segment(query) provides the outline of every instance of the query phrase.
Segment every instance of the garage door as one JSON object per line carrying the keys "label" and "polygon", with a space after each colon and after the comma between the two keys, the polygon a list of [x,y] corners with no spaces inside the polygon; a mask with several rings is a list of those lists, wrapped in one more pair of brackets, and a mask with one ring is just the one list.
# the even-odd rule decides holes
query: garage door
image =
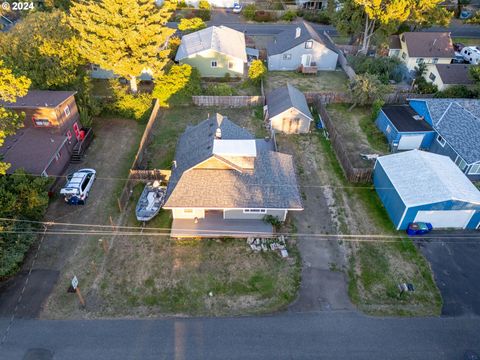
{"label": "garage door", "polygon": [[398,149],[399,150],[408,150],[421,148],[420,147],[423,140],[424,136],[423,134],[413,134],[409,135],[402,135],[399,142]]}
{"label": "garage door", "polygon": [[465,228],[475,211],[476,210],[447,210],[443,211],[419,211],[416,216],[414,221],[425,222],[430,222],[434,228]]}

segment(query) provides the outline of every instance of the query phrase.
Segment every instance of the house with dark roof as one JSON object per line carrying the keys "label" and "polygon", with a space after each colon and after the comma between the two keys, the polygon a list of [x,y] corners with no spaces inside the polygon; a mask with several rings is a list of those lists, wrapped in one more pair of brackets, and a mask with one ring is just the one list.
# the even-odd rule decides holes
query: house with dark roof
{"label": "house with dark roof", "polygon": [[212,26],[183,36],[174,60],[182,64],[187,64],[197,68],[203,77],[223,77],[227,73],[233,76],[244,76],[247,58],[245,39],[244,33],[222,25],[223,26]]}
{"label": "house with dark roof", "polygon": [[480,180],[480,100],[468,99],[412,99],[409,103],[412,108],[429,123],[435,132],[435,136],[431,144],[428,149],[429,151],[450,157],[454,162],[467,177],[474,181]]}
{"label": "house with dark roof", "polygon": [[425,75],[424,76],[427,81],[432,83],[437,86],[438,90],[442,91],[452,86],[461,85],[466,86],[470,86],[474,85],[474,82],[470,75],[470,69],[471,65],[465,64],[434,64],[436,65],[429,66]]}
{"label": "house with dark roof", "polygon": [[382,107],[376,120],[376,124],[379,129],[385,136],[392,152],[416,149],[428,149],[434,138],[435,134],[430,124],[412,108],[408,105],[388,105]]}
{"label": "house with dark roof", "polygon": [[311,67],[320,70],[335,70],[337,64],[338,54],[336,48],[327,37],[322,34],[317,33],[310,24],[303,22],[296,27],[291,27],[275,36],[274,40],[267,45],[268,67],[268,71],[288,71],[301,69],[303,67],[307,68]]}
{"label": "house with dark roof", "polygon": [[19,129],[16,134],[6,138],[4,143],[0,148],[0,156],[4,162],[10,163],[10,168],[6,171],[10,173],[21,168],[28,173],[45,176],[50,175],[56,176],[61,175],[69,163],[73,154],[80,156],[79,152],[84,150],[83,145],[90,140],[91,130],[83,129],[74,96],[77,92],[71,91],[54,91],[30,90],[25,96],[17,98],[16,102],[0,102],[0,106],[14,111],[24,117],[23,128]]}
{"label": "house with dark roof", "polygon": [[[422,63],[428,64],[450,64],[455,55],[452,40],[449,32],[404,32],[398,37],[399,45],[396,37],[390,38],[390,44],[395,48],[389,51],[389,55],[399,57],[405,64],[409,71],[414,71],[417,66]],[[396,49],[398,46],[401,49]]]}
{"label": "house with dark roof", "polygon": [[284,221],[289,211],[299,211],[303,209],[295,172],[292,156],[275,151],[273,140],[265,139],[256,139],[245,129],[235,124],[227,118],[218,113],[196,125],[187,128],[178,141],[170,179],[167,188],[167,198],[164,208],[172,211],[173,219],[171,237],[223,237],[272,236],[272,226],[263,220],[265,216],[270,215]]}
{"label": "house with dark roof", "polygon": [[276,89],[266,95],[265,119],[273,130],[289,134],[308,133],[313,119],[304,94],[292,85],[288,84],[287,85]]}

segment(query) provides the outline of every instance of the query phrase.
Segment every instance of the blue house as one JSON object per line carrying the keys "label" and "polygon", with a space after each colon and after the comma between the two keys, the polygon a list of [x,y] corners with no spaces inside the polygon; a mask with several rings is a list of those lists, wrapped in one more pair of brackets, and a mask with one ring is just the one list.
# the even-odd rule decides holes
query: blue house
{"label": "blue house", "polygon": [[460,169],[470,180],[475,181],[480,180],[480,100],[466,99],[416,99],[409,102],[411,107],[429,123],[435,132],[435,137],[428,149],[431,153],[432,152],[450,157]]}
{"label": "blue house", "polygon": [[449,157],[418,150],[412,150],[384,156],[378,158],[375,165],[373,178],[375,188],[381,200],[397,230],[405,230],[410,222],[429,222],[436,228],[480,229],[480,192],[468,179]]}
{"label": "blue house", "polygon": [[430,124],[426,122],[424,118],[408,105],[389,105],[382,108],[376,120],[377,127],[383,132],[387,139],[389,145],[392,152],[403,150],[422,149],[428,149],[430,146],[435,136],[435,134]]}

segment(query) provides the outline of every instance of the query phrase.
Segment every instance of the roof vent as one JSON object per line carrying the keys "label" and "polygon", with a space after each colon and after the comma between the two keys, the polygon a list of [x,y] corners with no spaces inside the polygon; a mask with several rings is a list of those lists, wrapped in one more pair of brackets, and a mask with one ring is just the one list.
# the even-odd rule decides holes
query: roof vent
{"label": "roof vent", "polygon": [[301,33],[301,29],[302,28],[298,27],[297,26],[295,34],[295,38],[296,38],[300,37]]}
{"label": "roof vent", "polygon": [[217,128],[215,134],[215,138],[217,139],[221,139],[222,137],[222,132],[220,128]]}

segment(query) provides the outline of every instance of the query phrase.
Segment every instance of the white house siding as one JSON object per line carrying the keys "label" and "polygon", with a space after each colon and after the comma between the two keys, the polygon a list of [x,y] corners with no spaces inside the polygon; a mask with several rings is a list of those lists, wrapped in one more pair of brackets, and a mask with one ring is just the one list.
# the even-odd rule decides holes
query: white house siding
{"label": "white house siding", "polygon": [[284,221],[286,217],[287,210],[267,209],[265,213],[244,213],[242,209],[230,209],[228,210],[224,210],[224,219],[263,219],[264,216],[269,215],[276,216],[279,220]]}
{"label": "white house siding", "polygon": [[[233,8],[233,6],[236,1],[234,0],[208,0],[208,2],[212,7],[229,8]],[[199,1],[201,0],[186,0],[187,4],[194,7],[198,7]]]}
{"label": "white house siding", "polygon": [[287,134],[309,133],[311,119],[306,116],[295,109],[291,108],[282,113],[270,118],[270,123],[273,129]]}
{"label": "white house siding", "polygon": [[197,218],[201,219],[205,217],[205,210],[203,209],[196,208],[192,209],[184,208],[174,208],[176,209],[172,209],[172,215],[174,219],[192,219]]}
{"label": "white house siding", "polygon": [[[307,54],[312,54],[312,62],[315,62],[319,70],[335,70],[338,58],[338,54],[328,48],[324,45],[314,41],[312,49],[305,49],[305,42],[293,48],[288,50],[281,54],[273,55],[268,55],[268,71],[283,71],[296,70],[301,64],[302,55]],[[283,59],[285,54],[291,54],[291,59],[287,60]]]}

